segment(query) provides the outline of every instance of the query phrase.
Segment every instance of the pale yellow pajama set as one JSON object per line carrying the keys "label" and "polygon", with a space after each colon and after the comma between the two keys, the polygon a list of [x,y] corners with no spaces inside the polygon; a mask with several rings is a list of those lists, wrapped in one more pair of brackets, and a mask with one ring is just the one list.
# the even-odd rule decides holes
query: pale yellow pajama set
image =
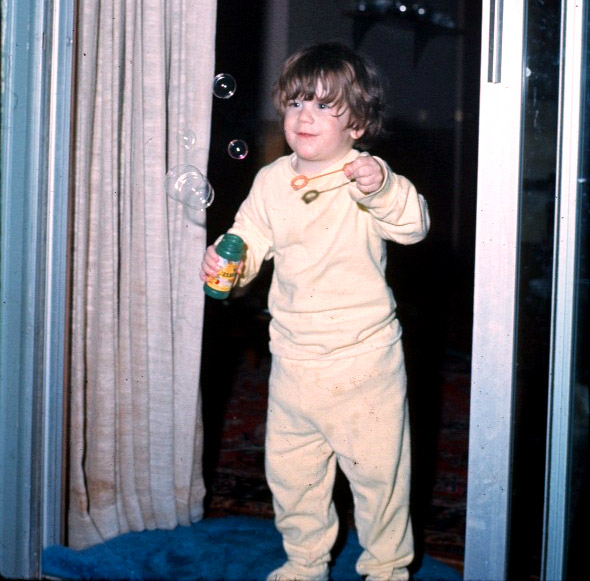
{"label": "pale yellow pajama set", "polygon": [[[266,443],[266,469],[278,526],[291,567],[297,578],[328,579],[328,564],[338,525],[331,494],[337,461],[350,482],[355,508],[355,522],[363,552],[357,563],[357,572],[371,579],[408,579],[407,567],[413,559],[413,540],[409,512],[410,480],[410,449],[405,370],[394,296],[385,281],[386,240],[408,245],[424,239],[430,225],[426,203],[408,180],[393,173],[381,159],[387,177],[379,191],[366,196],[340,172],[313,181],[297,192],[290,185],[295,174],[292,156],[284,156],[259,171],[247,200],[242,203],[230,232],[242,236],[247,246],[244,271],[238,284],[245,285],[258,273],[263,260],[274,258],[274,271],[269,295],[271,368]],[[340,168],[360,154],[354,149],[346,157],[324,172]],[[320,193],[308,204],[301,198],[311,189]]]}

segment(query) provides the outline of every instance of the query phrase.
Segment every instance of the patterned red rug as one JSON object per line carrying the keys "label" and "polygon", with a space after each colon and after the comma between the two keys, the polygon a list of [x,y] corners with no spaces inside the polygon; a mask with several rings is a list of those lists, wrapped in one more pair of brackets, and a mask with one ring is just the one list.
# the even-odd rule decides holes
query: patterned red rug
{"label": "patterned red rug", "polygon": [[[262,317],[217,304],[209,306],[210,313],[206,317],[202,381],[205,430],[205,476],[209,492],[206,504],[208,517],[243,515],[273,518],[271,497],[264,477],[264,436],[270,359],[267,349],[266,320]],[[469,385],[469,365],[465,357],[447,353],[442,359],[435,387],[430,386],[431,411],[421,416],[420,403],[412,405],[412,392],[409,405],[417,418],[414,439],[414,479],[416,483],[413,504],[414,521],[417,549],[462,571],[464,551]],[[353,527],[351,498],[344,478],[340,475],[337,481],[335,494],[341,518],[348,528]],[[425,398],[422,385],[414,399],[418,402]]]}

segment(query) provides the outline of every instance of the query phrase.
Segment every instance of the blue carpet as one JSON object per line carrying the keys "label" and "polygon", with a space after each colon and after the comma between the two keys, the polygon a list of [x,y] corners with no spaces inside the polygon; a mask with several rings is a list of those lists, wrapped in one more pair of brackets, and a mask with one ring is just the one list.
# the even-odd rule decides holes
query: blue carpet
{"label": "blue carpet", "polygon": [[[145,580],[253,581],[263,580],[269,572],[283,563],[285,558],[280,537],[272,521],[242,516],[206,519],[189,527],[179,527],[171,531],[159,530],[128,533],[78,552],[63,546],[48,547],[43,554],[43,575],[62,579]],[[360,552],[356,532],[350,532],[343,548],[335,560],[331,575],[332,581],[353,581],[359,579],[353,569]],[[459,581],[463,578],[458,571],[426,556],[419,571],[414,574],[414,581]]]}

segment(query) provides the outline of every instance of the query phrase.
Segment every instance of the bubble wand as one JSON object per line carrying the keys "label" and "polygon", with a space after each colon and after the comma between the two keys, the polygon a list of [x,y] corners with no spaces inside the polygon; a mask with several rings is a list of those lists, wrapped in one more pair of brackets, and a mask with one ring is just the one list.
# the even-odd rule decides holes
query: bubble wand
{"label": "bubble wand", "polygon": [[310,177],[303,174],[295,176],[291,181],[291,185],[294,190],[298,190],[304,187],[312,180],[330,175],[341,172],[345,170],[347,163],[342,168],[321,174]]}

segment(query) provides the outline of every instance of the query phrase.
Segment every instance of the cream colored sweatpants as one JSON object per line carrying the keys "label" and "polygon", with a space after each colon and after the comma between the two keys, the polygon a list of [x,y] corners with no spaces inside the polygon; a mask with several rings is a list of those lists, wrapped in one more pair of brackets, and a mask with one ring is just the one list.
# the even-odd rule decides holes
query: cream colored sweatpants
{"label": "cream colored sweatpants", "polygon": [[304,570],[319,570],[327,564],[337,535],[338,521],[332,496],[337,461],[349,481],[354,500],[356,528],[363,551],[357,563],[357,573],[373,579],[408,579],[407,567],[413,559],[413,539],[409,513],[410,479],[410,445],[405,373],[402,346],[399,341],[394,345],[352,358],[337,360],[313,360],[299,361],[274,357],[270,376],[266,447],[266,463],[267,479],[273,496],[276,524],[283,537],[283,543],[290,562],[301,565]]}

